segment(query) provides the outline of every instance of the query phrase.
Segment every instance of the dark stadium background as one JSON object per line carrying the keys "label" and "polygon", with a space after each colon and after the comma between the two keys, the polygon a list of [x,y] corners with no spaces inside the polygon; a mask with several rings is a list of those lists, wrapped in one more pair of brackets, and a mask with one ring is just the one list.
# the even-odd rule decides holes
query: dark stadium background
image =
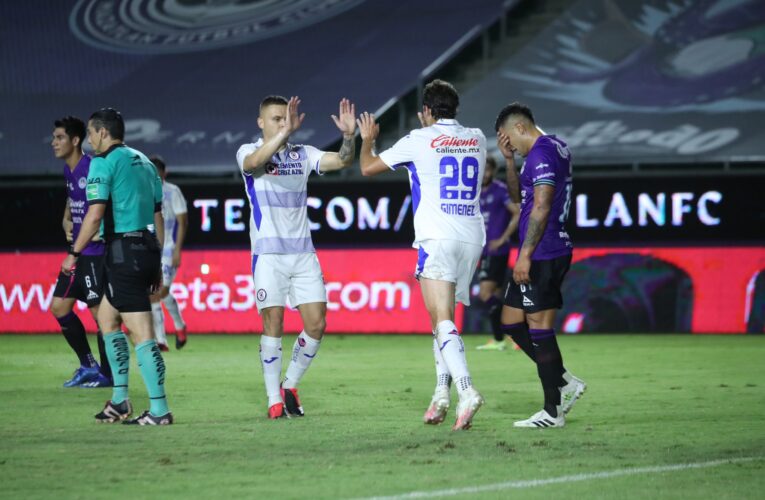
{"label": "dark stadium background", "polygon": [[[3,216],[0,252],[2,315],[0,331],[55,331],[45,302],[65,246],[59,222],[65,195],[60,163],[54,159],[48,143],[53,120],[68,113],[84,117],[102,106],[116,106],[127,118],[129,144],[148,154],[160,154],[189,202],[190,232],[176,292],[183,296],[198,279],[209,287],[221,282],[234,291],[248,271],[248,209],[234,155],[238,146],[257,136],[257,103],[265,94],[301,95],[308,118],[294,139],[328,149],[338,148],[339,135],[329,117],[343,96],[380,116],[382,149],[415,126],[423,84],[437,76],[453,82],[461,93],[460,122],[483,129],[493,147],[493,121],[500,106],[517,99],[531,106],[541,127],[569,142],[574,158],[574,195],[568,227],[577,249],[565,292],[568,301],[555,327],[566,332],[614,332],[763,333],[765,326],[765,127],[765,57],[762,45],[765,4],[751,0],[723,10],[716,2],[645,1],[612,3],[596,0],[534,2],[485,0],[471,2],[285,1],[268,12],[247,1],[216,6],[180,1],[176,10],[158,12],[139,0],[120,11],[114,2],[79,1],[46,3],[36,2],[2,2],[0,105],[0,206]],[[329,283],[336,284],[328,328],[334,332],[428,332],[419,292],[412,280],[411,208],[406,177],[397,172],[379,180],[362,179],[356,166],[339,174],[310,179],[312,233]],[[211,307],[178,295],[188,312],[190,332],[259,330],[259,322],[251,308]],[[460,309],[458,316],[468,330],[487,331],[480,311]],[[295,315],[287,318],[287,329],[299,328]]]}

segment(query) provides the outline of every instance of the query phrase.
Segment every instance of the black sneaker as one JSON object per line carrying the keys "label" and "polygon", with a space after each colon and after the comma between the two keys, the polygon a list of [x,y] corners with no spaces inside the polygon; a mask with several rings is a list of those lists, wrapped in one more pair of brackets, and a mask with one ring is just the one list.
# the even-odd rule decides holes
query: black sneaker
{"label": "black sneaker", "polygon": [[290,389],[280,388],[282,398],[284,402],[284,410],[289,417],[304,417],[304,412],[298,396],[298,392],[296,388]]}
{"label": "black sneaker", "polygon": [[173,416],[171,412],[161,416],[154,416],[148,411],[144,411],[138,418],[123,421],[123,424],[128,425],[139,425],[143,426],[152,425],[168,425],[173,424]]}
{"label": "black sneaker", "polygon": [[110,400],[108,400],[103,410],[95,416],[96,421],[102,423],[114,423],[126,420],[132,413],[132,406],[127,399],[117,405]]}

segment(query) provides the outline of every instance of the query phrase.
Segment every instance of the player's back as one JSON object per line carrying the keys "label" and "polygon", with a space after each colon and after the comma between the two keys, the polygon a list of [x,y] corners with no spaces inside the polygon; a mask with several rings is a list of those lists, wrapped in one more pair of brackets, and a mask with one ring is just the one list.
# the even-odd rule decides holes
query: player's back
{"label": "player's back", "polygon": [[480,129],[463,127],[454,119],[442,119],[433,125],[412,131],[410,135],[413,149],[412,165],[408,167],[412,184],[416,242],[428,239],[446,239],[462,241],[478,245],[485,245],[484,223],[479,204],[481,182],[484,174],[486,155],[486,139]]}
{"label": "player's back", "polygon": [[[153,164],[144,154],[123,144],[119,144],[92,158],[89,183],[110,185],[108,202],[111,208],[111,219],[104,221],[105,234],[120,233],[145,229],[153,224],[156,204],[161,198],[161,181]],[[104,175],[104,179],[97,178]]]}

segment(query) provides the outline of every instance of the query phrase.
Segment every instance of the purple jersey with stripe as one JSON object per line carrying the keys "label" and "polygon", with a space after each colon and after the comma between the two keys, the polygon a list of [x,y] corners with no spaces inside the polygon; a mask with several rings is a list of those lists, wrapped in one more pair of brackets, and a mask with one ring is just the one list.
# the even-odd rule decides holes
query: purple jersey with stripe
{"label": "purple jersey with stripe", "polygon": [[[84,155],[72,171],[68,165],[64,165],[63,171],[66,183],[69,205],[73,223],[73,240],[75,242],[82,226],[82,222],[88,209],[88,204],[86,196],[86,191],[87,181],[91,160],[90,156]],[[82,252],[82,255],[103,255],[105,250],[103,242],[95,242],[91,241]]]}
{"label": "purple jersey with stripe", "polygon": [[511,218],[511,214],[508,210],[507,205],[511,202],[506,184],[494,179],[488,186],[482,187],[480,197],[480,207],[484,220],[487,244],[484,247],[484,255],[494,255],[507,256],[510,249],[510,243],[508,242],[497,249],[493,251],[489,250],[489,242],[500,238],[506,229]]}
{"label": "purple jersey with stripe", "polygon": [[532,256],[532,260],[544,260],[557,258],[571,253],[573,246],[565,227],[572,196],[572,169],[571,156],[566,144],[554,135],[546,135],[539,137],[529,152],[520,173],[521,209],[519,228],[520,248],[525,240],[529,219],[534,203],[534,186],[547,185],[554,187],[554,195],[545,231]]}

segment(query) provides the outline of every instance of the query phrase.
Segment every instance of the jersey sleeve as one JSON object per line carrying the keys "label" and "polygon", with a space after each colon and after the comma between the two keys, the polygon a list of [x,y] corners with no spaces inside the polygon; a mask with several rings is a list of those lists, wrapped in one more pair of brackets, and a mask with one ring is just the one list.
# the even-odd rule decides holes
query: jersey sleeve
{"label": "jersey sleeve", "polygon": [[390,168],[394,170],[400,166],[407,164],[415,160],[415,140],[412,134],[410,134],[400,139],[390,148],[379,154],[379,158]]}
{"label": "jersey sleeve", "polygon": [[236,156],[238,165],[241,171],[246,175],[251,175],[250,173],[245,171],[243,167],[244,162],[247,156],[248,156],[257,150],[256,144],[243,144],[238,150]]}
{"label": "jersey sleeve", "polygon": [[86,195],[88,204],[105,203],[109,200],[111,188],[112,176],[110,165],[105,159],[96,157],[92,160],[90,165],[86,190]]}
{"label": "jersey sleeve", "polygon": [[187,202],[180,189],[176,186],[174,190],[174,195],[172,199],[172,207],[173,211],[176,215],[185,214],[187,213]]}
{"label": "jersey sleeve", "polygon": [[530,169],[530,174],[533,186],[545,185],[556,186],[556,175],[554,167],[554,163],[550,160],[543,150],[531,153],[526,160],[526,168]]}
{"label": "jersey sleeve", "polygon": [[307,163],[308,167],[305,171],[305,175],[308,176],[313,171],[319,175],[323,175],[319,167],[321,159],[326,152],[318,149],[312,146],[304,145],[304,149],[306,153],[307,159]]}

